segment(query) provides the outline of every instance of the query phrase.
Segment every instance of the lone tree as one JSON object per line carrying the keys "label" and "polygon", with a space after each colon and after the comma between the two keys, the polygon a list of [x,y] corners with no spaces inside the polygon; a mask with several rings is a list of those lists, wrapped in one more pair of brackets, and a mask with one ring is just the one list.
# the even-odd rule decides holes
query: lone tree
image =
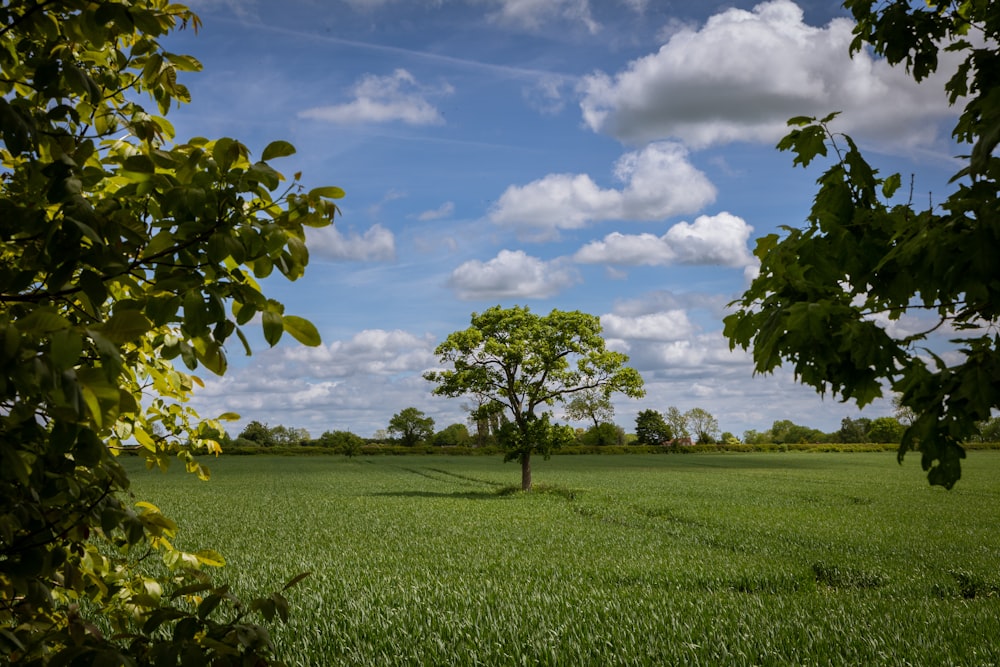
{"label": "lone tree", "polygon": [[[279,593],[245,606],[222,587],[215,587],[200,567],[223,562],[213,551],[182,553],[171,546],[177,526],[153,506],[128,499],[129,479],[114,455],[126,441],[138,443],[151,464],[163,466],[176,457],[201,476],[209,475],[192,452],[218,451],[223,431],[218,420],[203,420],[184,403],[200,380],[190,373],[201,367],[219,375],[226,370],[225,344],[237,339],[249,353],[243,325],[262,320],[265,340],[272,345],[286,332],[310,346],[320,342],[316,328],[265,296],[256,280],[277,271],[292,281],[301,276],[308,260],[303,227],[330,225],[341,190],[331,187],[304,191],[296,181],[287,183],[270,163],[295,151],[286,141],[272,142],[253,159],[248,148],[231,137],[174,142],[172,125],[162,116],[174,104],[190,101],[181,74],[201,69],[194,57],[167,52],[158,41],[179,25],[199,26],[197,17],[183,6],[163,0],[8,0],[0,6],[0,455],[0,664],[268,664],[274,653],[266,631],[252,622],[251,611],[284,617],[288,606]],[[161,115],[141,106],[151,100]],[[161,567],[140,567],[158,558]]]}
{"label": "lone tree", "polygon": [[[856,20],[852,53],[868,47],[894,65],[901,63],[917,82],[937,71],[941,48],[961,62],[943,88],[949,102],[965,104],[951,136],[966,149],[947,196],[933,195],[934,204],[922,209],[911,197],[893,200],[902,183],[899,173],[883,176],[867,162],[853,140],[830,130],[835,113],[822,119],[794,118],[788,123],[795,128],[778,146],[795,154],[794,163],[808,166],[817,155],[833,154],[832,165],[822,174],[806,227],[759,239],[755,253],[761,259],[761,271],[724,324],[732,347],[752,348],[756,372],[768,372],[788,361],[801,382],[864,406],[882,395],[884,384],[899,394],[899,406],[913,412],[913,422],[907,426],[897,455],[900,461],[908,450],[918,448],[930,483],[951,488],[961,476],[962,445],[1000,405],[1000,336],[996,335],[1000,306],[997,260],[1000,255],[1000,219],[998,215],[1000,98],[1000,10],[995,2],[849,0],[844,3]],[[908,335],[886,325],[914,312],[934,318],[921,330]],[[950,341],[933,334],[954,331]]]}
{"label": "lone tree", "polygon": [[507,452],[505,460],[518,460],[522,467],[522,490],[531,490],[531,454],[537,452],[545,455],[564,438],[563,429],[550,425],[551,406],[582,392],[597,390],[605,397],[619,391],[630,397],[643,396],[642,379],[636,370],[626,366],[627,355],[606,349],[598,317],[577,311],[568,312],[553,310],[546,317],[531,313],[529,308],[517,306],[507,309],[496,306],[480,314],[473,313],[469,329],[452,333],[435,351],[442,363],[452,365],[452,369],[425,373],[425,378],[437,384],[434,394],[446,396],[473,395],[483,404],[500,403],[509,413],[512,421],[501,429],[499,440]]}
{"label": "lone tree", "polygon": [[434,422],[433,418],[428,417],[421,411],[414,407],[409,407],[393,415],[389,423],[387,431],[391,434],[396,434],[404,446],[412,447],[430,437],[434,434]]}

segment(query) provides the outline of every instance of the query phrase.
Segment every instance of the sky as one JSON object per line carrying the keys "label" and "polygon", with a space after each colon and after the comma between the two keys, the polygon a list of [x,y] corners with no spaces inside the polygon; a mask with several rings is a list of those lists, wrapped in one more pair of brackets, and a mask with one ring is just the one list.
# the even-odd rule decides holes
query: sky
{"label": "sky", "polygon": [[347,430],[370,438],[407,406],[433,417],[437,430],[467,419],[468,400],[436,397],[422,373],[440,367],[433,350],[449,333],[469,327],[471,314],[495,306],[525,305],[537,313],[577,309],[600,317],[608,347],[625,353],[646,382],[644,399],[614,398],[615,422],[631,432],[639,410],[700,407],[714,414],[724,432],[765,431],[778,419],[834,432],[845,417],[890,415],[891,403],[880,400],[863,411],[796,383],[790,371],[755,376],[749,353],[731,350],[722,333],[722,319],[756,274],[755,239],[805,222],[823,164],[793,168],[791,155],[775,150],[790,117],[841,112],[833,129],[851,134],[879,170],[912,176],[914,197],[933,199],[956,169],[949,134],[957,113],[946,104],[941,75],[915,85],[902,71],[863,53],[849,57],[852,22],[836,3],[815,1],[517,0],[191,0],[203,26],[178,32],[165,41],[167,49],[196,56],[205,70],[182,76],[193,102],[168,113],[179,139],[236,137],[257,156],[273,139],[293,142],[298,153],[271,163],[286,175],[301,172],[304,186],[336,185],[347,191],[334,227],[309,231],[310,262],[304,277],[292,284],[280,277],[263,281],[266,292],[318,326],[324,345],[306,349],[287,336],[270,350],[252,324],[253,357],[245,357],[240,344],[228,347],[230,370],[221,378],[204,371],[192,404],[205,418],[235,410],[242,418],[228,427],[235,436],[249,420],[306,429],[315,437],[328,430]]}

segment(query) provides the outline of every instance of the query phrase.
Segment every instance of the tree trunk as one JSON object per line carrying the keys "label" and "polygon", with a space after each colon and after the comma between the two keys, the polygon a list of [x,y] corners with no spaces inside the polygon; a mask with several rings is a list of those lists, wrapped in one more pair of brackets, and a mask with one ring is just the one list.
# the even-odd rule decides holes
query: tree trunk
{"label": "tree trunk", "polygon": [[525,452],[521,455],[522,479],[522,491],[530,491],[532,487],[532,482],[530,460],[530,452]]}

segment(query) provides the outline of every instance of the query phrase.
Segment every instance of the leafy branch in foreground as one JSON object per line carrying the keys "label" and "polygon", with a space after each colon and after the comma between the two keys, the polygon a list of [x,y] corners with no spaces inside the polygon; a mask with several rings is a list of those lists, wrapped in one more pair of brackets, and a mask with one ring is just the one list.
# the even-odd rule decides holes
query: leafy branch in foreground
{"label": "leafy branch in foreground", "polygon": [[[818,119],[799,117],[788,122],[794,128],[777,146],[795,153],[794,162],[804,167],[833,148],[833,163],[818,180],[819,187],[804,229],[786,228],[784,239],[775,234],[759,239],[755,253],[761,260],[761,272],[725,320],[725,333],[733,347],[751,348],[757,372],[769,372],[788,361],[801,382],[864,405],[882,395],[884,382],[898,394],[898,405],[916,415],[905,432],[898,456],[918,448],[930,483],[951,488],[961,476],[962,443],[1000,406],[1000,286],[995,261],[1000,252],[1000,221],[997,214],[1000,159],[994,155],[1000,136],[1000,56],[995,47],[1000,35],[1000,11],[995,3],[929,1],[922,7],[906,1],[847,0],[857,23],[852,53],[869,46],[892,65],[902,63],[917,82],[937,70],[941,49],[965,56],[944,88],[950,102],[966,102],[952,135],[956,141],[972,147],[951,182],[955,189],[938,205],[919,210],[913,202],[891,203],[903,180],[898,173],[883,177],[867,162],[851,137],[833,134],[829,125],[837,114]],[[916,333],[907,333],[898,320],[921,312],[934,314],[935,321],[914,326]],[[951,334],[946,342],[933,334]]]}
{"label": "leafy branch in foreground", "polygon": [[[329,225],[338,211],[333,201],[344,194],[334,186],[305,191],[296,178],[289,184],[270,162],[295,153],[286,141],[271,142],[255,160],[248,148],[233,138],[174,140],[172,127],[162,114],[191,97],[178,75],[202,68],[194,57],[167,52],[157,40],[179,26],[199,27],[198,17],[182,6],[161,0],[13,0],[0,7],[0,475],[0,663],[34,664],[268,664],[274,653],[267,631],[249,620],[249,613],[285,618],[288,604],[280,594],[245,604],[211,582],[203,568],[224,563],[213,551],[182,552],[172,545],[178,527],[150,504],[130,504],[128,476],[113,455],[127,443],[138,443],[149,465],[164,467],[175,457],[204,479],[209,471],[194,458],[194,451],[219,452],[220,418],[203,420],[185,403],[200,379],[192,373],[201,366],[219,375],[227,369],[225,345],[234,338],[251,352],[243,327],[260,316],[265,340],[273,346],[286,332],[304,344],[319,345],[317,329],[265,295],[257,281],[276,271],[293,281],[302,275],[308,260],[304,228]],[[148,113],[138,101],[149,96],[161,115]]]}

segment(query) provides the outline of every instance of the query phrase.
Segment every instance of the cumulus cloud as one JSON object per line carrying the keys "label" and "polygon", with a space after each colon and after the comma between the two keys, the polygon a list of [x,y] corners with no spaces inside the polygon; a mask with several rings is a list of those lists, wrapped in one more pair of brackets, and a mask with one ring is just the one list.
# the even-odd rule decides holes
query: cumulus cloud
{"label": "cumulus cloud", "polygon": [[368,74],[362,77],[352,89],[353,99],[347,103],[312,108],[301,111],[299,117],[340,124],[386,123],[398,121],[410,125],[428,125],[443,124],[444,120],[437,108],[426,97],[452,94],[453,89],[447,84],[435,88],[421,85],[406,69],[397,69],[391,75],[379,76]]}
{"label": "cumulus cloud", "polygon": [[694,332],[694,328],[683,309],[666,311],[635,316],[624,316],[613,314],[606,314],[601,316],[601,323],[605,336],[623,339],[633,339],[655,341],[673,341],[683,339],[689,336]]}
{"label": "cumulus cloud", "polygon": [[455,207],[453,202],[447,201],[436,209],[428,210],[421,213],[416,218],[421,221],[430,221],[448,217],[452,215]]}
{"label": "cumulus cloud", "polygon": [[548,298],[578,281],[578,275],[570,268],[564,267],[560,261],[547,262],[520,251],[501,250],[495,258],[485,262],[473,260],[464,263],[455,269],[447,282],[456,292],[459,298],[466,300],[507,298]]}
{"label": "cumulus cloud", "polygon": [[602,240],[594,241],[579,249],[572,259],[580,263],[599,263],[622,266],[651,266],[677,264],[715,264],[733,267],[756,266],[756,260],[746,246],[753,228],[741,218],[726,212],[711,216],[699,216],[693,223],[681,222],[674,225],[662,237],[647,233],[628,235],[617,232],[609,234]]}
{"label": "cumulus cloud", "polygon": [[363,234],[359,234],[353,231],[345,235],[335,226],[308,231],[310,251],[313,257],[344,261],[392,261],[395,257],[395,239],[391,231],[376,223]]}
{"label": "cumulus cloud", "polygon": [[281,358],[281,364],[295,364],[300,374],[327,379],[372,375],[392,375],[409,372],[420,372],[436,362],[433,354],[434,342],[430,337],[419,337],[409,332],[398,330],[368,329],[358,333],[348,340],[339,340],[323,346],[313,347],[292,347],[285,350]]}
{"label": "cumulus cloud", "polygon": [[698,210],[715,199],[716,190],[707,177],[687,160],[687,150],[678,144],[670,142],[655,142],[638,151],[626,153],[615,164],[614,175],[624,186],[620,189],[599,187],[587,174],[551,174],[522,186],[513,185],[507,188],[489,212],[489,219],[496,224],[516,229],[524,236],[540,239],[551,238],[561,229],[582,228],[593,222],[616,220],[657,220]]}
{"label": "cumulus cloud", "polygon": [[711,17],[700,29],[675,25],[666,43],[656,52],[631,62],[624,70],[612,75],[599,72],[585,78],[581,84],[583,117],[589,128],[633,143],[668,138],[678,139],[694,149],[737,140],[773,142],[787,132],[786,119],[800,115],[822,116],[834,110],[844,111],[837,128],[875,140],[900,142],[911,146],[929,143],[937,137],[935,121],[951,114],[941,93],[940,75],[922,85],[915,84],[901,68],[893,68],[863,52],[849,58],[852,22],[837,18],[822,28],[804,24],[802,10],[790,0],[774,0],[757,5],[752,11],[729,9]]}

